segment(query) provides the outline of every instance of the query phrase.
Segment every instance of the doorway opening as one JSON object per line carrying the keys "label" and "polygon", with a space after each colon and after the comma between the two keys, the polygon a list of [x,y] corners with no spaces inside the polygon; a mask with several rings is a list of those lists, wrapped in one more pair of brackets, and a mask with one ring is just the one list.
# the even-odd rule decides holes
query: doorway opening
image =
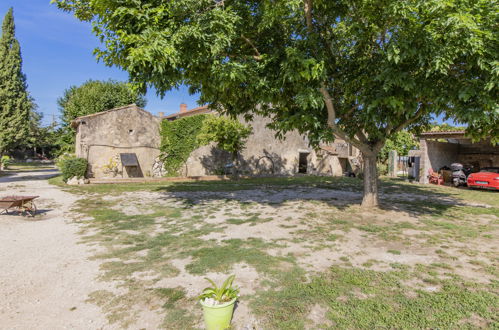
{"label": "doorway opening", "polygon": [[298,173],[306,174],[307,173],[308,163],[308,158],[309,152],[300,152],[299,155],[299,160]]}

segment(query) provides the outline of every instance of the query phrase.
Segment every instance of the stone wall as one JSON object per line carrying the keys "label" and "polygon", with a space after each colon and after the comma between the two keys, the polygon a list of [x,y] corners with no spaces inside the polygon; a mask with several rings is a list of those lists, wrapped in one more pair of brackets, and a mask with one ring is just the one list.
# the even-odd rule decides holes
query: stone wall
{"label": "stone wall", "polygon": [[[266,127],[270,119],[256,115],[250,124],[239,117],[241,122],[251,125],[253,130],[247,141],[245,149],[240,153],[239,164],[239,172],[248,175],[292,175],[299,172],[299,161],[300,153],[307,153],[307,173],[312,174],[342,176],[351,162],[350,167],[356,168],[358,152],[356,149],[350,151],[351,156],[345,154],[343,165],[337,156],[325,151],[317,152],[310,147],[307,138],[301,135],[296,131],[286,133],[283,140],[275,138],[275,131]],[[210,145],[201,147],[194,151],[190,156],[181,172],[182,175],[194,176],[220,174],[224,172],[224,166],[232,162],[230,154],[217,149],[215,145]],[[342,140],[335,142],[343,146]]]}
{"label": "stone wall", "polygon": [[421,159],[420,163],[422,171],[420,181],[424,183],[428,183],[428,177],[429,169],[434,169],[432,170],[437,171],[444,166],[448,166],[452,163],[456,162],[458,158],[459,145],[454,143],[442,142],[427,140],[423,139],[420,141]]}
{"label": "stone wall", "polygon": [[[79,118],[73,122],[77,129],[76,142],[76,153],[78,157],[86,158],[89,163],[88,176],[97,178],[110,177],[130,177],[153,176],[153,167],[159,154],[160,139],[159,128],[160,119],[133,105]],[[122,171],[121,162],[119,157],[119,153],[136,153],[140,168],[126,168]]]}
{"label": "stone wall", "polygon": [[499,145],[494,146],[488,141],[482,141],[477,143],[471,144],[464,144],[460,145],[459,153],[459,161],[460,163],[473,165],[476,170],[480,168],[487,167],[499,167]]}

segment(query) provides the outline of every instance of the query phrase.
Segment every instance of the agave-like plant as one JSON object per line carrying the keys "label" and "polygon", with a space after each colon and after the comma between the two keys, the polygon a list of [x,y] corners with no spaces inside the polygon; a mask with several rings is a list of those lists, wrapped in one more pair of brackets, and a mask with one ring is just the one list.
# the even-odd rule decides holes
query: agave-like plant
{"label": "agave-like plant", "polygon": [[212,287],[208,287],[204,289],[199,297],[200,300],[204,300],[208,298],[211,298],[220,303],[228,302],[237,297],[239,292],[239,288],[232,286],[233,282],[235,278],[235,275],[230,275],[225,281],[221,287],[218,287],[214,281],[208,278],[204,278],[208,281],[214,286]]}

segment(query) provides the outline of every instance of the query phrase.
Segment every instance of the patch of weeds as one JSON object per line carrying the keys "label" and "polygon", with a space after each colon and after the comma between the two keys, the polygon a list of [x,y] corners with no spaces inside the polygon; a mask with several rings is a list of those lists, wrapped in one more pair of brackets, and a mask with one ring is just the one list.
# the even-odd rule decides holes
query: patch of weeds
{"label": "patch of weeds", "polygon": [[[262,317],[266,328],[279,329],[300,329],[305,327],[304,320],[311,306],[318,303],[329,307],[328,317],[338,329],[371,329],[375,328],[402,329],[430,328],[449,329],[463,326],[461,321],[476,314],[492,325],[496,316],[495,306],[499,305],[499,298],[486,286],[467,287],[465,282],[455,279],[441,281],[442,288],[434,293],[417,289],[417,295],[410,297],[405,293],[413,290],[401,283],[410,275],[404,270],[396,270],[388,272],[379,272],[350,268],[333,267],[330,272],[307,281],[296,280],[288,285],[276,290],[260,291],[251,303],[256,313]],[[357,294],[360,290],[362,297]]]}
{"label": "patch of weeds", "polygon": [[383,227],[376,225],[372,224],[369,224],[365,225],[357,226],[357,229],[368,232],[372,233],[376,233],[380,232],[384,230]]}
{"label": "patch of weeds", "polygon": [[274,257],[265,252],[266,249],[280,246],[274,243],[267,243],[260,239],[251,238],[246,240],[237,239],[223,240],[222,244],[210,247],[206,247],[187,253],[193,257],[193,262],[186,266],[186,270],[193,274],[203,274],[210,271],[221,272],[229,272],[233,264],[244,262],[254,267],[258,272],[265,273],[269,273],[278,272],[280,267],[283,262],[292,263],[295,261],[288,257]]}
{"label": "patch of weeds", "polygon": [[394,268],[392,269],[408,270],[410,267],[406,265],[399,263],[390,263],[390,267]]}
{"label": "patch of weeds", "polygon": [[162,288],[152,289],[159,297],[165,299],[166,301],[162,307],[167,309],[172,308],[174,307],[175,303],[179,301],[180,300],[185,298],[185,290],[179,287],[175,288]]}
{"label": "patch of weeds", "polygon": [[[440,284],[440,280],[436,278],[432,278],[426,277],[427,278],[423,278],[422,281],[428,284],[435,285],[436,285]],[[431,275],[437,275],[433,272],[432,274],[428,274]]]}
{"label": "patch of weeds", "polygon": [[388,252],[388,253],[396,255],[401,255],[401,251],[399,250],[390,249],[386,251]]}
{"label": "patch of weeds", "polygon": [[340,235],[334,234],[331,234],[327,236],[326,240],[331,241],[336,241],[344,236]]}
{"label": "patch of weeds", "polygon": [[167,329],[195,329],[195,324],[199,322],[193,315],[189,310],[182,308],[174,308],[172,309],[168,309],[166,316],[163,322],[162,326]]}
{"label": "patch of weeds", "polygon": [[318,213],[314,212],[309,212],[305,214],[305,217],[314,219],[318,218]]}
{"label": "patch of weeds", "polygon": [[280,224],[279,227],[286,229],[296,228],[298,226],[296,225],[292,225]]}
{"label": "patch of weeds", "polygon": [[378,264],[381,262],[379,261],[374,259],[370,259],[368,260],[361,265],[364,267],[369,268],[376,264]]}
{"label": "patch of weeds", "polygon": [[432,263],[430,266],[438,268],[446,269],[451,270],[454,268],[448,264],[444,263]]}
{"label": "patch of weeds", "polygon": [[245,224],[247,223],[251,225],[255,225],[259,223],[263,223],[268,222],[274,220],[271,218],[261,218],[257,215],[253,215],[245,219],[235,218],[231,218],[226,220],[227,223],[232,224],[238,225]]}

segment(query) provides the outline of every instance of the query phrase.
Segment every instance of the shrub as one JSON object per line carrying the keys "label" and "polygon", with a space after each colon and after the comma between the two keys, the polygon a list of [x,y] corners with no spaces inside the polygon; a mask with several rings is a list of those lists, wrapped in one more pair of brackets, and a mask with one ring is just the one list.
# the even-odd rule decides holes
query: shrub
{"label": "shrub", "polygon": [[7,168],[11,163],[11,158],[9,156],[5,155],[1,157],[0,162],[0,169],[7,169]]}
{"label": "shrub", "polygon": [[234,161],[238,153],[244,149],[246,141],[252,132],[252,128],[239,122],[238,120],[223,116],[212,116],[203,122],[203,125],[199,137],[200,145],[205,145],[211,142],[217,143],[217,147],[232,154],[233,159]]}
{"label": "shrub", "polygon": [[74,154],[70,153],[64,153],[60,155],[55,159],[55,164],[62,172],[62,167],[64,162],[69,159],[76,158],[76,157]]}
{"label": "shrub", "polygon": [[379,163],[378,161],[377,165],[378,175],[382,175],[383,176],[388,174],[388,165],[384,163]]}
{"label": "shrub", "polygon": [[66,182],[72,177],[83,178],[86,172],[88,164],[86,159],[82,158],[73,157],[71,158],[67,158],[58,162],[58,165],[62,173],[63,181]]}

